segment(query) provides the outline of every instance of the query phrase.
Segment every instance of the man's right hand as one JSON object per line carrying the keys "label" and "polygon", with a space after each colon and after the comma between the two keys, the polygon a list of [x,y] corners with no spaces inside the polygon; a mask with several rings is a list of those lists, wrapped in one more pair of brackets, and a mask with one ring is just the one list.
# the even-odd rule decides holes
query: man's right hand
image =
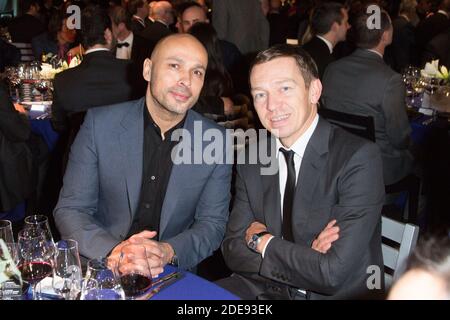
{"label": "man's right hand", "polygon": [[335,225],[337,221],[333,220],[328,223],[328,224],[315,240],[313,241],[312,245],[312,249],[313,249],[323,254],[326,254],[327,252],[331,247],[332,243],[338,239],[339,239],[339,227]]}

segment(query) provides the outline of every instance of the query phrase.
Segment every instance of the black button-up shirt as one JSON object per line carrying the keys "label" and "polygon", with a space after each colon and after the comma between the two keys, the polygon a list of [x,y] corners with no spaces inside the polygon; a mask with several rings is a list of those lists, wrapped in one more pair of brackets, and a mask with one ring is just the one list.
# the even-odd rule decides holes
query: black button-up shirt
{"label": "black button-up shirt", "polygon": [[143,151],[143,174],[139,205],[131,227],[129,232],[128,237],[144,230],[157,231],[159,240],[159,227],[161,212],[170,176],[173,163],[171,157],[172,150],[178,142],[176,141],[171,141],[171,136],[174,130],[183,127],[185,118],[176,125],[167,131],[163,140],[159,126],[154,122],[145,104],[144,109],[144,128]]}

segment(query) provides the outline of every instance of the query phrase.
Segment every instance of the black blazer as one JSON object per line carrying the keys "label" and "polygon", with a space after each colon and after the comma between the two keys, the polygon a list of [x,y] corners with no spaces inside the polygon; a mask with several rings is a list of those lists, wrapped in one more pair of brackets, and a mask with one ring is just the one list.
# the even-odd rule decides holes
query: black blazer
{"label": "black blazer", "polygon": [[27,198],[31,191],[32,187],[31,173],[32,167],[32,154],[26,143],[30,135],[31,131],[30,125],[27,118],[15,110],[4,87],[0,84],[0,212],[10,210]]}
{"label": "black blazer", "polygon": [[164,24],[158,21],[156,21],[151,24],[147,25],[145,29],[139,35],[155,44],[161,39],[168,35],[172,34],[171,30]]}
{"label": "black blazer", "polygon": [[96,51],[86,55],[80,65],[74,68],[65,71],[56,75],[54,82],[54,98],[52,108],[52,123],[55,129],[61,131],[65,131],[67,124],[67,115],[79,112],[83,112],[93,107],[113,104],[134,99],[144,94],[143,92],[137,92],[135,85],[139,78],[134,70],[131,61],[116,59],[110,51]]}
{"label": "black blazer", "polygon": [[438,12],[420,22],[417,27],[416,34],[416,41],[421,54],[422,52],[430,40],[440,33],[444,31],[450,27],[450,19],[446,17],[446,16]]}
{"label": "black blazer", "polygon": [[23,43],[31,43],[32,38],[46,31],[45,25],[37,18],[31,15],[25,14],[23,16],[13,19],[8,26],[8,30],[12,38],[12,42]]}
{"label": "black blazer", "polygon": [[326,68],[329,64],[335,60],[333,56],[330,52],[328,47],[326,43],[322,40],[317,37],[313,37],[310,41],[303,45],[303,49],[309,53],[316,63],[318,68],[319,74],[320,79],[322,79]]}
{"label": "black blazer", "polygon": [[[255,164],[237,164],[236,193],[233,206],[222,247],[225,262],[241,281],[241,286],[237,286],[236,293],[248,291],[248,299],[277,296],[284,299],[290,299],[289,288],[298,288],[306,290],[310,299],[345,299],[362,297],[369,293],[366,282],[368,278],[367,268],[372,265],[380,267],[380,286],[383,287],[383,262],[381,248],[381,210],[384,199],[384,186],[382,178],[382,163],[379,150],[376,145],[366,140],[355,136],[319,118],[319,122],[305,150],[301,165],[295,192],[292,216],[294,243],[282,239],[281,203],[278,170],[273,174],[267,170],[273,165]],[[252,252],[245,243],[245,232],[253,221],[258,221],[266,225],[269,231],[274,237],[266,248],[264,259],[257,253]],[[340,228],[339,238],[325,255],[311,249],[311,243],[332,219],[337,219],[337,224]],[[272,163],[278,164],[277,158],[271,156]],[[259,143],[257,149],[265,145]]]}
{"label": "black blazer", "polygon": [[418,59],[416,42],[415,35],[415,27],[408,21],[404,17],[400,16],[393,21],[393,27],[394,29],[392,42],[390,46],[386,48],[385,56],[390,56],[391,60],[391,65],[394,70],[398,72],[402,72],[407,66],[412,65],[416,65],[419,63]]}
{"label": "black blazer", "polygon": [[447,31],[438,35],[431,40],[426,47],[424,53],[422,57],[422,66],[424,66],[426,62],[430,62],[432,60],[439,59],[439,65],[444,65],[448,68],[450,68],[450,28]]}

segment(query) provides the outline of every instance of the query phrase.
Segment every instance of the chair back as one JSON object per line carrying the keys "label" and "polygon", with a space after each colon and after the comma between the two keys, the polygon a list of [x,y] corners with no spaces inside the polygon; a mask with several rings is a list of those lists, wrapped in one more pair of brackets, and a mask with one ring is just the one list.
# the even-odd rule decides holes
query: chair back
{"label": "chair back", "polygon": [[339,111],[328,109],[323,107],[319,109],[319,114],[329,121],[331,123],[341,127],[349,132],[375,142],[375,138],[374,121],[372,116],[367,116],[351,114]]}
{"label": "chair back", "polygon": [[31,43],[24,43],[14,42],[16,43],[11,43],[20,50],[21,58],[20,62],[28,62],[33,61],[35,60],[35,56],[34,56]]}
{"label": "chair back", "polygon": [[396,212],[400,210],[398,210],[395,205],[385,205],[383,208],[383,214],[397,219],[404,222],[408,222],[418,224],[418,208],[419,204],[420,182],[421,184],[420,178],[413,174],[409,174],[409,175],[400,180],[395,183],[385,186],[385,194],[395,194],[404,193],[406,196],[404,203],[402,207],[401,212]]}
{"label": "chair back", "polygon": [[[407,259],[416,246],[419,231],[419,227],[412,224],[399,222],[386,217],[382,216],[382,235],[383,239],[382,248],[382,252],[385,269],[385,287],[387,289],[391,286],[393,281],[397,279],[403,272],[406,266],[405,264]],[[386,272],[390,270],[393,272]]]}

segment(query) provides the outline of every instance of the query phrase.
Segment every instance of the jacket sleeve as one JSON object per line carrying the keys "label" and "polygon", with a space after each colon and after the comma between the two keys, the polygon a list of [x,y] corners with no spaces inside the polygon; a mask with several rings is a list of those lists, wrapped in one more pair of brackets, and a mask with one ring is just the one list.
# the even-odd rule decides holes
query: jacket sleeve
{"label": "jacket sleeve", "polygon": [[98,166],[98,157],[94,135],[95,129],[95,120],[91,111],[88,111],[84,122],[72,146],[66,171],[64,177],[63,186],[61,190],[59,200],[53,213],[57,226],[62,238],[70,238],[78,241],[80,254],[88,258],[95,258],[100,255],[105,256],[121,240],[114,237],[108,232],[104,228],[101,223],[96,217],[98,206],[99,189]]}

